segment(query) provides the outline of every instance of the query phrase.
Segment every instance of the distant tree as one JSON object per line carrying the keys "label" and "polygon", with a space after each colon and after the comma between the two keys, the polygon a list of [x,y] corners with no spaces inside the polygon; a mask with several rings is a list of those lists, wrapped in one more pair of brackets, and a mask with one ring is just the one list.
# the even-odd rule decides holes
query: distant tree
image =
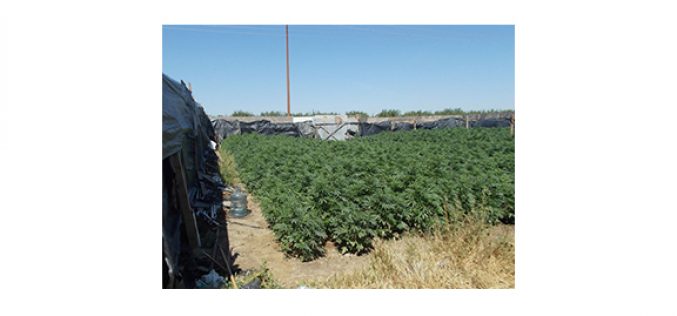
{"label": "distant tree", "polygon": [[489,109],[487,110],[472,110],[465,112],[465,114],[474,115],[494,114],[501,113],[514,113],[514,110],[505,110],[493,109]]}
{"label": "distant tree", "polygon": [[424,111],[418,110],[416,111],[410,111],[406,112],[401,116],[429,116],[433,115],[433,113],[429,111]]}
{"label": "distant tree", "polygon": [[279,117],[282,116],[286,116],[286,113],[285,113],[278,111],[268,111],[264,112],[262,112],[261,111],[260,116]]}
{"label": "distant tree", "polygon": [[399,110],[391,109],[389,110],[383,110],[379,113],[374,116],[378,117],[396,117],[401,115],[401,114]]}
{"label": "distant tree", "polygon": [[338,113],[334,112],[328,112],[316,111],[312,110],[314,111],[304,113],[300,112],[296,113],[292,113],[292,116],[305,116],[324,115],[338,115]]}
{"label": "distant tree", "polygon": [[435,110],[434,115],[463,115],[467,113],[460,108],[447,108],[440,111],[436,111]]}
{"label": "distant tree", "polygon": [[369,117],[368,113],[361,111],[349,111],[345,113],[348,116],[352,116],[357,118],[361,120],[365,120]]}
{"label": "distant tree", "polygon": [[330,112],[314,111],[314,110],[310,113],[305,114],[308,116],[319,115],[338,115],[338,113],[334,112]]}
{"label": "distant tree", "polygon": [[240,110],[233,112],[231,116],[236,117],[242,117],[255,116],[252,113]]}

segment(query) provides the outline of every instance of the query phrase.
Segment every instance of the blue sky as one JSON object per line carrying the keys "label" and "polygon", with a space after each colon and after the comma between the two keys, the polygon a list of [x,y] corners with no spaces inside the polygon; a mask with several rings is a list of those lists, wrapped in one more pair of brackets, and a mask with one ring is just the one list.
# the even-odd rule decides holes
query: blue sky
{"label": "blue sky", "polygon": [[[397,25],[289,25],[291,100],[291,113],[318,111],[344,113],[351,110],[358,110],[373,114],[385,109],[436,111],[446,108],[461,108],[465,110],[514,109],[514,26]],[[192,84],[194,97],[204,106],[208,114],[229,114],[236,110],[243,110],[257,114],[263,111],[286,111],[287,102],[286,89],[285,36],[284,25],[164,25],[163,30],[163,72],[176,80],[183,80]]]}

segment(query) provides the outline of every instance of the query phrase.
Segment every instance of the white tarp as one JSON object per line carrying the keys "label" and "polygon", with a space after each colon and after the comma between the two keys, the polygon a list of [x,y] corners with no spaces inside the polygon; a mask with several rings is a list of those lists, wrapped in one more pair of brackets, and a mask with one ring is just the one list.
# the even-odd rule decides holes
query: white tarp
{"label": "white tarp", "polygon": [[323,140],[343,140],[352,138],[351,134],[355,135],[359,132],[358,125],[358,120],[355,118],[350,118],[346,115],[315,115],[312,120],[316,133],[317,137]]}
{"label": "white tarp", "polygon": [[308,121],[313,121],[313,117],[311,116],[300,116],[298,117],[292,117],[292,122],[295,123],[303,122]]}

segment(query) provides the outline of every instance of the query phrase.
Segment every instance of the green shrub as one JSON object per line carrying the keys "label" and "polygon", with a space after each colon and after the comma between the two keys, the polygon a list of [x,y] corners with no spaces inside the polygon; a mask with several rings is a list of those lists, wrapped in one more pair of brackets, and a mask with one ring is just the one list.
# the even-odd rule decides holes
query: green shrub
{"label": "green shrub", "polygon": [[231,116],[236,117],[246,117],[253,116],[255,115],[249,112],[239,110],[232,113]]}
{"label": "green shrub", "polygon": [[418,111],[410,111],[406,112],[401,116],[432,116],[433,114],[432,112],[426,111],[416,110]]}
{"label": "green shrub", "polygon": [[514,140],[505,128],[452,129],[422,130],[387,133],[340,142],[331,142],[312,139],[252,134],[229,137],[223,141],[222,149],[233,153],[242,183],[259,199],[263,213],[287,254],[306,260],[311,260],[324,254],[324,243],[331,239],[340,251],[359,254],[371,250],[373,238],[391,238],[408,231],[428,232],[439,224],[461,218],[463,214],[479,213],[490,223],[505,222],[514,224]]}
{"label": "green shrub", "polygon": [[346,112],[346,115],[349,116],[357,117],[358,119],[365,120],[369,117],[368,113],[361,111],[350,111]]}
{"label": "green shrub", "polygon": [[285,116],[288,114],[278,111],[269,111],[265,112],[261,112],[260,115],[261,116],[278,117]]}
{"label": "green shrub", "polygon": [[401,116],[401,112],[399,110],[391,109],[389,110],[383,110],[377,114],[376,113],[376,117],[396,117]]}

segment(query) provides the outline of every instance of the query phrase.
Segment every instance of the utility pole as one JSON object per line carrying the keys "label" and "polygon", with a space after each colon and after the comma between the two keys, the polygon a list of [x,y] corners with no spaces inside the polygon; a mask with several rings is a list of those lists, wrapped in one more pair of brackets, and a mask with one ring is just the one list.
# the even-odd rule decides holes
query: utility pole
{"label": "utility pole", "polygon": [[289,53],[288,32],[288,25],[285,25],[286,41],[286,67],[287,73],[286,71],[287,87],[287,116],[291,118],[290,105],[290,87],[289,66]]}

